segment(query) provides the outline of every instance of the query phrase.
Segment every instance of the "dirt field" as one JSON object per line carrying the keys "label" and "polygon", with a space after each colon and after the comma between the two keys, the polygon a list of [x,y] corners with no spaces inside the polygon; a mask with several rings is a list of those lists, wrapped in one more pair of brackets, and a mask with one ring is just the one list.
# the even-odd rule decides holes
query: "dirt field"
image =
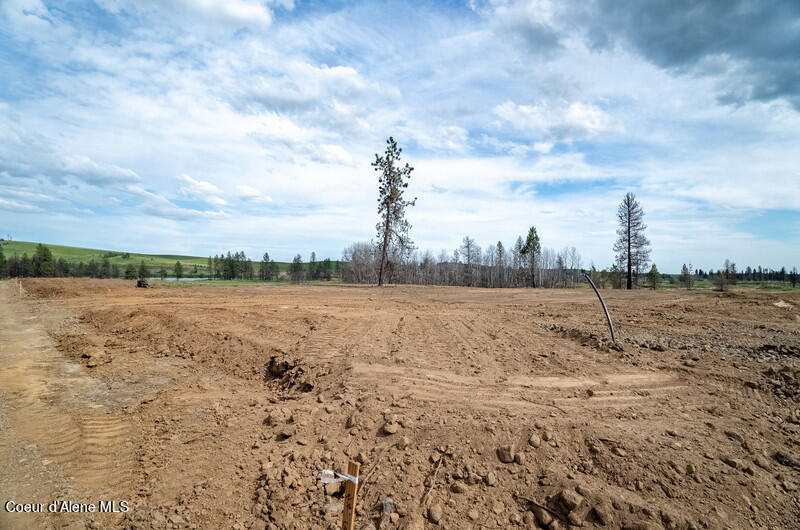
{"label": "dirt field", "polygon": [[[0,502],[47,503],[58,499],[97,505],[101,500],[128,501],[128,513],[9,514],[0,505],[0,528],[339,528],[342,505],[340,483],[323,488],[317,477],[322,468],[344,472],[349,458],[362,462],[356,528],[477,528],[601,526],[620,528],[800,528],[800,297],[782,293],[605,291],[623,351],[612,348],[597,297],[589,290],[497,290],[426,287],[166,287],[144,290],[116,280],[27,280],[22,298],[13,282],[0,284]],[[381,515],[387,497],[394,505]]]}

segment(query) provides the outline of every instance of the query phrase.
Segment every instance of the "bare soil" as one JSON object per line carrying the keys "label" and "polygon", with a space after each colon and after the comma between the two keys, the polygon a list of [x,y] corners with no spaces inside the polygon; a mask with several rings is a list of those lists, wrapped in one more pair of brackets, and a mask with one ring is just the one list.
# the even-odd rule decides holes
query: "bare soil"
{"label": "bare soil", "polygon": [[599,302],[590,290],[499,290],[429,287],[250,287],[188,286],[135,289],[130,282],[107,280],[26,280],[22,297],[13,281],[0,285],[0,501],[28,502],[126,500],[132,508],[126,513],[9,514],[0,506],[1,528],[339,528],[343,498],[341,484],[322,486],[318,474],[325,468],[344,473],[351,458],[361,462],[356,528],[568,528],[572,526],[622,528],[800,528],[800,295],[766,292],[604,291],[622,348],[612,345]]}

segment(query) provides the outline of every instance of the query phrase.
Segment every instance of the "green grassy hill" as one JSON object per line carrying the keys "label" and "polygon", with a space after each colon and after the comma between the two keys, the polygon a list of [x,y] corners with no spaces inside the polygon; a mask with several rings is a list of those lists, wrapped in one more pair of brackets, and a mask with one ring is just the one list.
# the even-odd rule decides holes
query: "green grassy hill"
{"label": "green grassy hill", "polygon": [[[137,265],[143,260],[149,270],[155,272],[163,266],[171,273],[173,267],[176,261],[181,261],[185,276],[193,276],[194,266],[198,269],[197,276],[205,276],[208,263],[208,257],[177,255],[129,253],[122,251],[116,251],[86,248],[48,244],[44,243],[52,253],[55,260],[62,258],[71,263],[87,263],[93,259],[99,263],[107,256],[111,264],[116,264],[123,268],[130,263]],[[25,252],[30,258],[35,253],[38,243],[21,241],[5,241],[3,251],[7,258],[16,254],[21,257]],[[289,262],[277,262],[280,272],[286,272],[289,268]],[[260,258],[251,258],[254,263],[255,270],[258,271]]]}

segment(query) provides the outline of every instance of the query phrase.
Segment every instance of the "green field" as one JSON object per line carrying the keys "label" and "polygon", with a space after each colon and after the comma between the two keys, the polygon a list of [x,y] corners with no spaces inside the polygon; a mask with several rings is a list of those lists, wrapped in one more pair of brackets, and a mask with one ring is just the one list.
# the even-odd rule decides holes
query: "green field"
{"label": "green field", "polygon": [[[137,266],[143,260],[148,269],[154,273],[163,266],[171,274],[176,261],[180,261],[183,266],[184,274],[187,277],[204,275],[208,266],[208,257],[179,255],[128,253],[121,251],[105,250],[48,244],[44,243],[52,253],[55,260],[62,258],[71,264],[80,262],[87,263],[92,260],[101,263],[106,256],[112,264],[116,264],[123,268],[131,263]],[[3,248],[4,255],[8,258],[16,254],[21,257],[25,253],[30,257],[35,254],[38,243],[21,241],[5,241]],[[280,272],[288,272],[290,264],[286,262],[277,262]],[[257,274],[259,268],[260,256],[256,258],[251,257]],[[332,260],[332,264],[335,268],[338,262]],[[196,265],[197,273],[193,273]]]}

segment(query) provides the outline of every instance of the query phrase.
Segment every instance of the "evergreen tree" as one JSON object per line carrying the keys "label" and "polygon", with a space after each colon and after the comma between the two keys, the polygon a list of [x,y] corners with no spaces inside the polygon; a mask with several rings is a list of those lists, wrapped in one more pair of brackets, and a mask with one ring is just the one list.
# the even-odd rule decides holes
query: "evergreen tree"
{"label": "evergreen tree", "polygon": [[311,280],[316,280],[318,277],[318,272],[317,268],[316,255],[314,251],[312,251],[310,256],[310,260],[308,264],[308,275]]}
{"label": "evergreen tree", "polygon": [[0,278],[5,278],[7,275],[7,261],[4,254],[2,245],[0,245]]}
{"label": "evergreen tree", "polygon": [[28,253],[24,253],[20,261],[20,267],[19,265],[20,272],[19,276],[26,277],[31,277],[33,273],[33,269],[31,261],[27,254]]}
{"label": "evergreen tree", "polygon": [[91,278],[98,278],[100,271],[100,267],[98,263],[93,259],[91,259],[87,266],[86,273]]}
{"label": "evergreen tree", "polygon": [[140,265],[138,269],[138,279],[141,280],[146,280],[148,276],[148,272],[143,259],[142,261],[141,259]]}
{"label": "evergreen tree", "polygon": [[268,252],[265,252],[260,263],[259,270],[259,279],[262,281],[268,281],[271,279],[271,275],[270,260]]}
{"label": "evergreen tree", "polygon": [[49,248],[39,243],[37,246],[34,257],[37,264],[36,276],[45,277],[53,277],[53,257]]}
{"label": "evergreen tree", "polygon": [[274,260],[270,260],[269,266],[270,274],[270,279],[278,280],[279,278],[280,273],[279,266]]}
{"label": "evergreen tree", "polygon": [[120,270],[118,265],[116,264],[112,264],[111,268],[110,277],[113,278],[119,278],[120,276]]}
{"label": "evergreen tree", "polygon": [[380,220],[376,226],[378,239],[380,243],[380,260],[378,276],[378,286],[382,286],[390,252],[390,247],[396,246],[397,250],[401,254],[411,249],[413,245],[408,234],[410,226],[405,217],[405,208],[415,204],[416,199],[409,201],[404,199],[404,193],[413,169],[407,162],[404,167],[399,166],[400,156],[402,151],[393,138],[389,136],[384,156],[375,155],[375,161],[371,164],[375,171],[380,172],[379,181],[379,203],[378,212]]}
{"label": "evergreen tree", "polygon": [[54,262],[54,277],[68,277],[70,270],[69,264],[64,258],[60,258]]}
{"label": "evergreen tree", "polygon": [[128,263],[125,270],[125,279],[128,280],[135,280],[136,278],[137,272],[135,267],[132,263]]}
{"label": "evergreen tree", "polygon": [[650,250],[649,246],[650,242],[645,236],[647,226],[644,222],[644,213],[634,194],[628,192],[619,206],[617,215],[619,226],[617,230],[618,238],[613,248],[617,255],[618,260],[626,263],[627,277],[626,289],[632,289],[634,273],[638,274],[646,265],[649,261]]}
{"label": "evergreen tree", "polygon": [[182,278],[183,274],[183,267],[180,261],[176,261],[175,265],[174,266],[174,275],[176,279],[176,280],[180,280]]}
{"label": "evergreen tree", "polygon": [[292,282],[298,283],[303,280],[303,263],[301,255],[297,254],[294,258],[290,266],[290,275]]}
{"label": "evergreen tree", "polygon": [[531,225],[525,243],[521,250],[521,254],[527,257],[531,284],[534,289],[536,287],[535,272],[537,256],[541,251],[541,246],[539,237],[535,227]]}
{"label": "evergreen tree", "polygon": [[332,274],[332,267],[330,258],[325,258],[322,263],[321,272],[322,270],[321,277],[327,281],[331,280]]}
{"label": "evergreen tree", "polygon": [[683,286],[687,289],[692,289],[692,280],[691,263],[688,267],[686,264],[683,264],[681,271],[680,277],[680,281]]}
{"label": "evergreen tree", "polygon": [[111,265],[108,257],[107,256],[103,258],[103,259],[101,267],[101,277],[106,278],[110,278],[111,276]]}
{"label": "evergreen tree", "polygon": [[159,275],[161,280],[165,280],[167,273],[166,268],[163,266],[162,266],[159,271]]}
{"label": "evergreen tree", "polygon": [[652,290],[657,290],[658,286],[661,281],[661,275],[659,272],[655,263],[653,263],[651,269],[648,274],[648,282]]}

